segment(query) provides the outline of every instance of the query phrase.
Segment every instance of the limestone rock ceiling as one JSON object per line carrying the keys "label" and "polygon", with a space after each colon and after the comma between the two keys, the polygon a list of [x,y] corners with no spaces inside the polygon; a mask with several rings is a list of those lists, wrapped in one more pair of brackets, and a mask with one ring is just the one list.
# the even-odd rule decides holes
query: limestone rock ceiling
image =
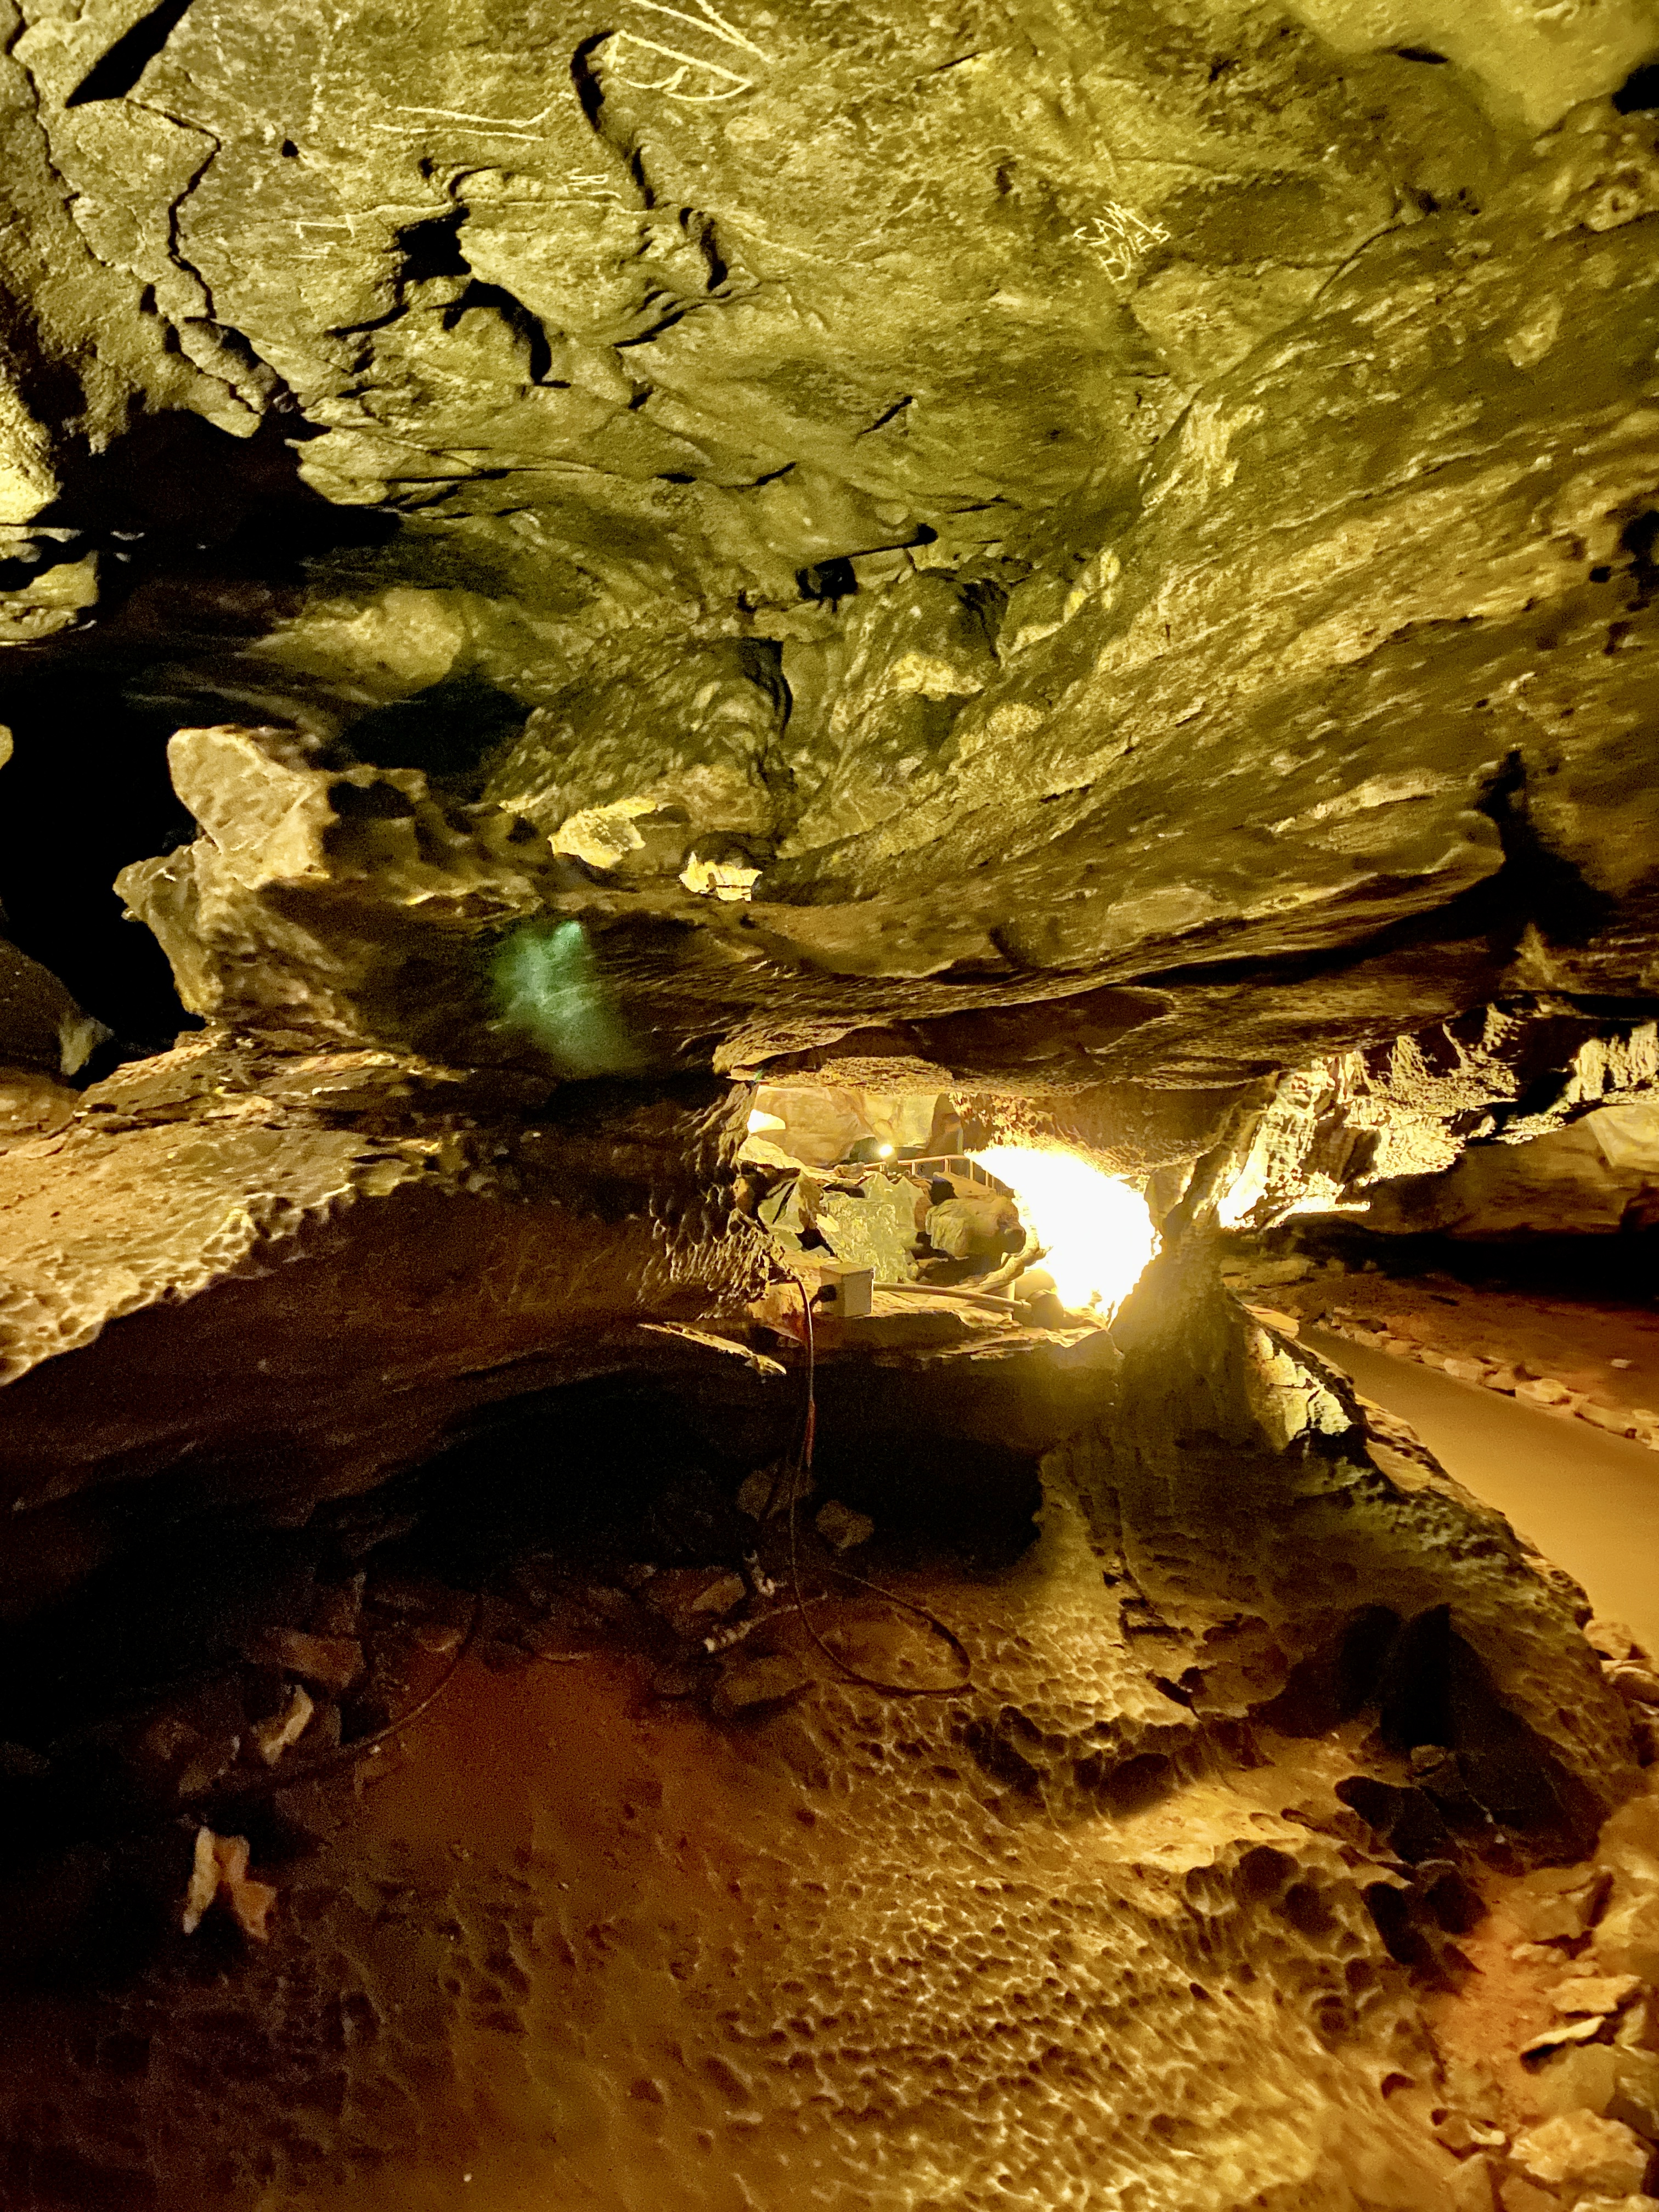
{"label": "limestone rock ceiling", "polygon": [[158,724],[275,733],[174,739],[171,776],[204,835],[122,878],[196,1011],[237,1029],[577,1074],[742,1067],[905,1020],[912,1055],[975,1077],[974,1010],[1078,1000],[1062,1079],[1215,1087],[1540,988],[1638,1000],[1651,988],[1652,532],[1659,470],[1651,0],[1553,27],[1462,10],[1189,6],[561,6],[425,15],[166,0],[160,9],[27,7],[9,46],[5,606],[24,685],[91,665],[161,788]]}
{"label": "limestone rock ceiling", "polygon": [[[794,2165],[828,2201],[1032,2201],[1426,2204],[1451,2169],[1419,1979],[1458,1980],[1480,1864],[1582,1856],[1654,1744],[1581,1635],[1583,1595],[1317,1360],[1224,1291],[1206,1228],[1218,1203],[1260,1225],[1421,1151],[1556,1124],[1656,1084],[1659,938],[1653,665],[1659,453],[1659,0],[1528,9],[1508,0],[0,0],[0,1626],[9,1638],[0,1882],[113,1753],[76,1683],[161,1662],[143,1624],[186,1585],[234,1666],[214,1559],[338,1555],[362,1613],[365,1553],[410,1538],[501,1643],[511,1547],[560,1545],[590,1621],[664,1626],[678,1568],[779,1602],[624,1682],[597,1644],[553,1762],[582,1802],[568,1838],[538,1811],[507,1874],[502,1827],[412,1948],[349,1998],[361,1883],[325,1856],[279,1909],[265,2044],[239,2027],[217,1965],[156,2038],[147,2105],[89,2096],[32,2026],[6,2172],[92,2200],[238,2202],[326,2156],[339,2189],[397,2193],[471,2097],[466,1954],[476,1933],[493,2039],[522,1991],[556,2105],[489,2046],[466,2142],[577,2160],[567,2196],[633,2198],[637,2145],[674,2203],[777,2199],[776,2111],[824,2118]],[[959,1094],[939,1125],[1055,1133],[1147,1187],[1166,1242],[1113,1329],[949,1312],[928,1345],[760,1342],[756,1298],[778,1263],[735,1167],[755,1079]],[[842,1673],[771,1499],[817,1443],[817,1474],[900,1578],[970,1671],[872,1723],[890,1674]],[[580,1747],[606,1736],[799,1768],[708,1840],[722,1903],[700,1923],[675,1779],[638,1799],[664,1887],[617,1920],[617,1850]],[[704,2077],[689,2101],[585,1974],[599,1949]],[[138,2014],[91,2007],[69,2044],[101,2059]],[[699,2179],[731,2084],[727,2196]],[[228,1820],[180,1778],[156,1818]],[[451,1820],[442,1768],[422,1770],[422,1821]],[[528,1935],[477,1902],[505,1872]],[[520,1720],[514,1790],[544,1788]],[[9,1905],[0,1980],[31,1938]]]}

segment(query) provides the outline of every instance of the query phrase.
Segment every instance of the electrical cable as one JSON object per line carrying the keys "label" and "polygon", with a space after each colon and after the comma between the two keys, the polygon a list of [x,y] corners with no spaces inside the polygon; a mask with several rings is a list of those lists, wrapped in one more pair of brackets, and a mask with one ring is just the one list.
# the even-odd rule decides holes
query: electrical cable
{"label": "electrical cable", "polygon": [[802,1299],[806,1356],[805,1419],[796,1465],[786,1468],[789,1482],[788,1522],[790,1572],[795,1607],[803,1628],[817,1648],[845,1678],[890,1698],[959,1695],[972,1685],[971,1659],[960,1638],[944,1620],[923,1606],[848,1570],[831,1565],[828,1571],[841,1580],[873,1593],[888,1603],[916,1616],[950,1646],[963,1667],[960,1681],[939,1685],[900,1685],[865,1674],[836,1652],[809,1620],[801,1587],[798,1548],[798,1514],[799,1497],[811,1468],[816,1431],[816,1350],[811,1299],[805,1283],[798,1277],[792,1277]]}
{"label": "electrical cable", "polygon": [[265,1775],[252,1776],[230,1787],[216,1785],[203,1793],[202,1802],[235,1802],[270,1795],[339,1771],[354,1764],[426,1713],[450,1687],[477,1635],[483,1616],[483,1593],[475,1592],[470,1621],[453,1654],[435,1684],[401,1715],[370,1734],[301,1765],[274,1768]]}

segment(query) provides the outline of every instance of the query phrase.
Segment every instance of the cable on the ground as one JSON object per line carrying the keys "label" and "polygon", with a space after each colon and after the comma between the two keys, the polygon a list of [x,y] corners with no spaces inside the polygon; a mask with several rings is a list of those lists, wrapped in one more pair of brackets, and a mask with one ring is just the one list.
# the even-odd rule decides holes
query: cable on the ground
{"label": "cable on the ground", "polygon": [[272,1768],[267,1774],[250,1776],[228,1787],[216,1785],[203,1794],[203,1802],[236,1802],[274,1794],[339,1771],[358,1761],[428,1711],[451,1686],[478,1632],[483,1616],[483,1593],[475,1593],[470,1621],[453,1654],[434,1685],[403,1713],[370,1734],[339,1747],[334,1752],[293,1766]]}
{"label": "cable on the ground", "polygon": [[798,1515],[799,1497],[811,1468],[816,1433],[816,1351],[811,1297],[801,1278],[792,1277],[802,1299],[806,1354],[805,1411],[801,1440],[794,1465],[785,1468],[789,1485],[788,1530],[791,1581],[796,1609],[803,1628],[814,1644],[843,1677],[890,1698],[960,1694],[971,1686],[971,1659],[961,1638],[947,1624],[928,1608],[867,1578],[831,1564],[828,1571],[842,1581],[872,1592],[886,1602],[915,1616],[951,1648],[962,1665],[962,1680],[942,1685],[910,1685],[883,1680],[854,1667],[826,1643],[808,1618],[801,1586],[798,1551]]}

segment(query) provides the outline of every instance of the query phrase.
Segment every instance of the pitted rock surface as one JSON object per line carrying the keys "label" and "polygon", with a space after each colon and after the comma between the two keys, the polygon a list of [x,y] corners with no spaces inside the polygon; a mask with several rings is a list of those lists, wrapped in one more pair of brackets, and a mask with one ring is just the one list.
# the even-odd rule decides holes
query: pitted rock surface
{"label": "pitted rock surface", "polygon": [[[1650,1973],[1650,1890],[1586,1859],[1653,1745],[1580,1628],[1583,1595],[1261,1312],[1221,1291],[1217,1224],[1263,1228],[1547,1131],[1576,1146],[1654,1085],[1659,25],[1651,0],[488,0],[343,9],[321,0],[2,0],[0,49],[0,1520],[10,1739],[0,1743],[0,2198],[7,2212],[455,2212],[1118,2208],[1118,2212],[1526,2212],[1566,2187],[1565,2082],[1628,2133],[1643,2071],[1584,2024],[1548,2095],[1486,2095],[1469,2049],[1520,2050],[1516,1952],[1594,1941],[1612,1971]],[[919,1142],[1055,1142],[1142,1188],[1164,1248],[1118,1316],[951,1315],[920,1349],[774,1329],[811,1222],[736,1158],[762,1085],[914,1105]],[[301,1660],[355,1680],[352,1627],[274,1617],[233,1650],[231,1568],[372,1550],[447,1481],[455,1618],[418,1619],[459,1671],[398,1743],[332,1731],[347,1765],[248,1822],[279,1901],[269,1948],[213,1908],[191,1936],[175,1924],[191,1871],[243,1863],[194,1819],[247,1749],[114,1819],[122,1713],[86,1716],[149,1660],[88,1613],[148,1559],[187,1650],[202,1615],[262,1692],[238,1723],[282,1734]],[[631,1511],[629,1544],[584,1597],[591,1651],[520,1620],[489,1575],[532,1507],[556,1548]],[[904,1221],[869,1231],[842,1194],[823,1242],[903,1273]],[[832,1501],[901,1597],[860,1589],[819,1527]]]}

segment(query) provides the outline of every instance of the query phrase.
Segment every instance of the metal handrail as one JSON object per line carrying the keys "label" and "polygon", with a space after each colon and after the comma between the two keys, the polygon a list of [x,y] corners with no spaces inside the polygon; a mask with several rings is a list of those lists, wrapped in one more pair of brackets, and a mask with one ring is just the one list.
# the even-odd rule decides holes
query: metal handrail
{"label": "metal handrail", "polygon": [[933,1167],[975,1182],[1012,1199],[1015,1194],[1008,1186],[969,1156],[963,1154],[945,1154],[892,1160],[880,1164],[890,1170],[908,1172]]}

